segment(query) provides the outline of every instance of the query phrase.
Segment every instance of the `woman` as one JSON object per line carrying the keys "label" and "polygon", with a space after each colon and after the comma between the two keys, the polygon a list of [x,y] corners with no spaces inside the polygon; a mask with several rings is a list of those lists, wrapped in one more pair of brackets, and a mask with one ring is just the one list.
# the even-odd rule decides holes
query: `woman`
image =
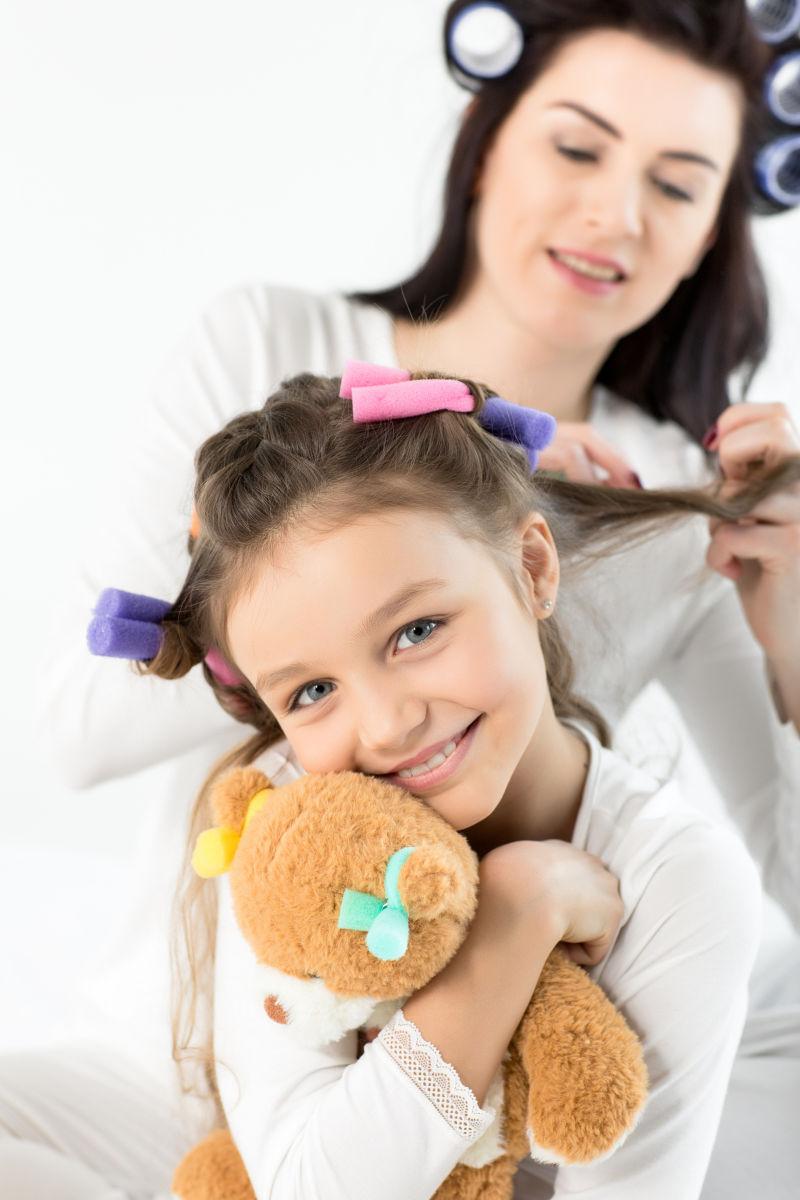
{"label": "woman", "polygon": [[[189,524],[193,452],[237,411],[258,406],[282,378],[301,369],[335,375],[348,357],[484,378],[511,400],[551,410],[564,424],[547,467],[575,476],[597,463],[615,483],[638,473],[644,486],[703,483],[716,467],[698,441],[711,425],[707,444],[733,487],[754,458],[777,461],[800,446],[782,406],[727,407],[729,375],[754,369],[766,346],[766,308],[746,223],[750,163],[760,111],[761,48],[740,2],[682,6],[660,0],[584,4],[575,1],[524,6],[550,25],[545,41],[529,38],[517,70],[499,85],[497,108],[487,87],[468,110],[451,180],[444,230],[458,233],[453,252],[441,239],[431,259],[454,258],[453,284],[435,274],[410,300],[410,320],[400,290],[360,300],[257,287],[225,296],[213,305],[161,383],[141,454],[126,455],[124,513],[85,573],[84,607],[76,613],[74,651],[53,664],[49,718],[65,774],[80,786],[180,757],[170,806],[175,857],[189,798],[215,756],[243,733],[224,719],[198,672],[169,687],[134,679],[125,665],[93,662],[83,648],[82,630],[90,604],[108,582],[166,597],[175,594],[186,567],[180,550]],[[648,681],[658,678],[672,694],[770,889],[800,925],[800,812],[795,781],[800,770],[800,630],[797,622],[799,497],[788,492],[759,511],[758,525],[731,527],[675,529],[658,558],[636,549],[587,573],[582,602],[566,617],[577,635],[579,688],[613,725]],[[800,1165],[788,1163],[789,1139],[779,1120],[798,1079],[796,1017],[789,1026],[757,1025],[775,1057],[745,1062],[733,1084],[706,1195],[729,1194],[728,1150],[759,1137],[774,1196]],[[587,254],[613,261],[626,277],[620,282],[578,281],[591,268]],[[755,1134],[751,1119],[753,1088],[775,1096]],[[147,874],[154,909],[160,902],[151,882],[159,874],[149,848]],[[740,1154],[733,1161],[740,1193],[744,1169]],[[698,579],[707,553],[713,575]],[[461,203],[463,237],[453,213]]]}

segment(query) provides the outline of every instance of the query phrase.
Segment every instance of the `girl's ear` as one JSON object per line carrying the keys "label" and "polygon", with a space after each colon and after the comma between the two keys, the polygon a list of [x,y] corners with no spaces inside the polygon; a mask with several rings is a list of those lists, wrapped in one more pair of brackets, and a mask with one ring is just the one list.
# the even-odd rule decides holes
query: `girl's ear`
{"label": "girl's ear", "polygon": [[558,555],[550,528],[542,515],[537,512],[530,512],[519,527],[521,563],[533,610],[536,619],[546,619],[554,612],[560,577],[560,568]]}

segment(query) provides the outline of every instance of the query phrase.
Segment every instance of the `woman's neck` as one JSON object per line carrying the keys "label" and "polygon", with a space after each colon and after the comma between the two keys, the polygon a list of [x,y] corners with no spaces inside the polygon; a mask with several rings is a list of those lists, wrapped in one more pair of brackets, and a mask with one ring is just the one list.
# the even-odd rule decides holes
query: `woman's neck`
{"label": "woman's neck", "polygon": [[505,398],[515,403],[548,411],[559,421],[582,422],[588,419],[591,407],[591,391],[595,377],[611,347],[605,346],[580,351],[545,343],[530,332],[514,324],[493,300],[473,290],[439,319],[429,322],[419,322],[397,317],[394,322],[395,349],[398,363],[408,370],[440,372],[485,383]]}

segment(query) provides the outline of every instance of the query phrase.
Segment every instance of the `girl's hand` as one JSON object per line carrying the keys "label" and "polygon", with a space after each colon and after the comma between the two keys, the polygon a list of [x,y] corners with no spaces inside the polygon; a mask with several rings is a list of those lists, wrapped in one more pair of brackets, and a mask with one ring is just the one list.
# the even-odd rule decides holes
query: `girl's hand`
{"label": "girl's hand", "polygon": [[604,958],[615,937],[624,914],[617,880],[597,857],[562,841],[549,840],[541,842],[521,841],[502,845],[489,852],[481,861],[481,904],[488,887],[494,900],[500,894],[515,916],[536,916],[548,924],[554,945],[563,941],[570,957],[580,965],[594,966]]}
{"label": "girl's hand", "polygon": [[572,482],[603,483],[624,488],[638,488],[642,486],[637,476],[628,463],[612,449],[610,445],[587,423],[559,422],[554,441],[539,454],[539,469],[561,474]]}
{"label": "girl's hand", "polygon": [[[771,661],[800,664],[800,485],[793,484],[759,504],[749,516],[737,522],[710,521],[711,540],[706,561],[715,571],[735,581],[750,628]],[[733,405],[720,416],[716,427],[706,435],[705,447],[719,454],[720,468],[726,481],[722,495],[735,495],[754,466],[774,467],[787,458],[800,454],[800,434],[784,404],[740,404]]]}

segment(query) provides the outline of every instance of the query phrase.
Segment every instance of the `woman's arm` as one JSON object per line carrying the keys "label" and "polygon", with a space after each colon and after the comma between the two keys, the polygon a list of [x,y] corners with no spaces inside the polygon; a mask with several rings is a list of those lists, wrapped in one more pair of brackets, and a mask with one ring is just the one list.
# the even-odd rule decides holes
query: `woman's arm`
{"label": "woman's arm", "polygon": [[734,586],[720,579],[708,590],[713,602],[697,608],[695,622],[684,629],[684,637],[657,675],[673,698],[723,800],[760,869],[765,889],[782,905],[796,927],[800,930],[800,739],[792,723],[782,723],[773,700],[764,657],[749,628]]}
{"label": "woman's arm", "polygon": [[230,729],[232,742],[242,737],[242,728],[221,710],[197,668],[180,682],[136,677],[128,661],[92,658],[86,647],[86,628],[100,591],[109,585],[170,600],[177,594],[188,564],[186,541],[191,509],[194,455],[201,442],[235,414],[262,401],[268,359],[264,327],[267,315],[257,293],[241,291],[220,296],[194,327],[162,375],[152,400],[137,422],[129,444],[110,446],[102,478],[98,471],[97,504],[73,585],[61,580],[46,651],[42,655],[41,720],[57,766],[68,784],[82,787],[127,774],[181,754]]}

